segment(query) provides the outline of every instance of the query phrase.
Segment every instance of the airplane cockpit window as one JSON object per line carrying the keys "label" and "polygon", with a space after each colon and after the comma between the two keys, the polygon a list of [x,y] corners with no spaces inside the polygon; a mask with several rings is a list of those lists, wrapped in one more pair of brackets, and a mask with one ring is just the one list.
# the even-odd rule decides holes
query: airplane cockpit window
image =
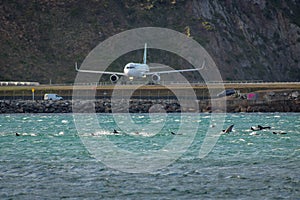
{"label": "airplane cockpit window", "polygon": [[130,69],[134,69],[136,67],[132,66],[128,66],[125,68]]}

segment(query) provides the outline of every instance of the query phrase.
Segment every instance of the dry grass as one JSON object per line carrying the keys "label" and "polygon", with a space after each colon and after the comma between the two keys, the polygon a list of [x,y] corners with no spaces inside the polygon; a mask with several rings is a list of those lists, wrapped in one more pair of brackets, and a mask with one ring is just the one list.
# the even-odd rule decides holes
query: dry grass
{"label": "dry grass", "polygon": [[[126,90],[130,89],[149,90],[151,91],[158,90],[176,89],[184,89],[190,87],[183,85],[171,85],[167,86],[155,85],[145,85],[138,87],[134,85],[120,85],[116,86],[112,85],[100,86],[94,87],[96,86],[61,86],[43,85],[38,86],[0,86],[0,95],[4,94],[10,96],[10,94],[23,92],[23,94],[30,94],[33,87],[37,94],[50,93],[56,93],[62,95],[66,93],[70,94],[74,88],[80,90],[108,90],[108,91],[116,89],[122,89]],[[209,87],[211,89],[233,88],[242,92],[246,92],[274,90],[295,89],[300,90],[300,83],[246,83],[242,84],[225,84],[224,86],[221,84],[210,84]],[[193,87],[195,91],[196,90],[206,90],[208,86],[204,85],[198,85]]]}

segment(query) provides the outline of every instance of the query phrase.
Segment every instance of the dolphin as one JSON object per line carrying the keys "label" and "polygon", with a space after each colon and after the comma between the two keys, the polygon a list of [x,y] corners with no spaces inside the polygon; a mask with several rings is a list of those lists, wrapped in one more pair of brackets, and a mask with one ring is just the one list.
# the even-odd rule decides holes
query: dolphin
{"label": "dolphin", "polygon": [[171,131],[171,134],[174,135],[181,135],[183,134],[175,133]]}
{"label": "dolphin", "polygon": [[234,126],[235,125],[231,125],[226,129],[221,131],[224,133],[228,133],[233,131],[232,130]]}
{"label": "dolphin", "polygon": [[288,134],[285,132],[273,132],[273,134]]}
{"label": "dolphin", "polygon": [[114,135],[115,134],[119,133],[115,128],[113,131]]}
{"label": "dolphin", "polygon": [[260,125],[258,125],[258,127],[260,130],[265,129],[271,129],[271,127],[269,126],[264,127]]}
{"label": "dolphin", "polygon": [[271,129],[271,127],[269,126],[264,127],[260,125],[256,126],[258,127],[253,127],[252,125],[251,130],[254,131],[259,131],[265,129]]}

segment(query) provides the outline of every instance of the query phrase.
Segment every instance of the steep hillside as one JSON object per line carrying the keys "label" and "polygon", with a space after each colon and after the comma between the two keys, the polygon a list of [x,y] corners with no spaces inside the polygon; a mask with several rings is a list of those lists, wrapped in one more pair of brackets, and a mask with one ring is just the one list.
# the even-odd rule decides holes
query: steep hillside
{"label": "steep hillside", "polygon": [[[224,80],[242,80],[289,81],[300,81],[300,2],[293,0],[288,1],[272,0],[256,0],[248,1],[228,0],[224,1],[210,0],[142,0],[138,1],[130,0],[119,1],[115,0],[34,0],[30,1],[22,0],[1,0],[0,5],[0,80],[15,80],[38,81],[42,83],[69,83],[73,82],[76,74],[73,67],[75,61],[82,61],[85,57],[97,44],[111,36],[122,31],[139,27],[151,26],[166,27],[188,34],[204,46],[218,65]],[[190,77],[195,80],[198,77]],[[122,69],[121,65],[118,70]]]}

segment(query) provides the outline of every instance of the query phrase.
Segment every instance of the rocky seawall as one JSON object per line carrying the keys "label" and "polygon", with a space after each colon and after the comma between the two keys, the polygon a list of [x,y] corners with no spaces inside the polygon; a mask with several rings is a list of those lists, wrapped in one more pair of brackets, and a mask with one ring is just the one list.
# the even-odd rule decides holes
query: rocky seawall
{"label": "rocky seawall", "polygon": [[[5,101],[0,101],[0,113],[69,113],[73,112],[80,113],[94,113],[92,112],[101,113],[123,113],[127,112],[134,113],[163,112],[171,113],[178,112],[300,112],[300,100],[283,100],[261,101],[243,100],[239,99],[226,101],[226,106],[212,106],[209,100],[200,101],[196,102],[192,105],[181,106],[177,100],[131,100],[127,102],[123,100],[119,100],[115,102],[111,102],[108,98],[103,100],[91,101],[86,100],[78,101],[72,101],[68,100],[60,101],[46,101],[42,100],[32,101],[17,100]],[[199,105],[199,109],[197,110],[194,105],[198,105]]]}

